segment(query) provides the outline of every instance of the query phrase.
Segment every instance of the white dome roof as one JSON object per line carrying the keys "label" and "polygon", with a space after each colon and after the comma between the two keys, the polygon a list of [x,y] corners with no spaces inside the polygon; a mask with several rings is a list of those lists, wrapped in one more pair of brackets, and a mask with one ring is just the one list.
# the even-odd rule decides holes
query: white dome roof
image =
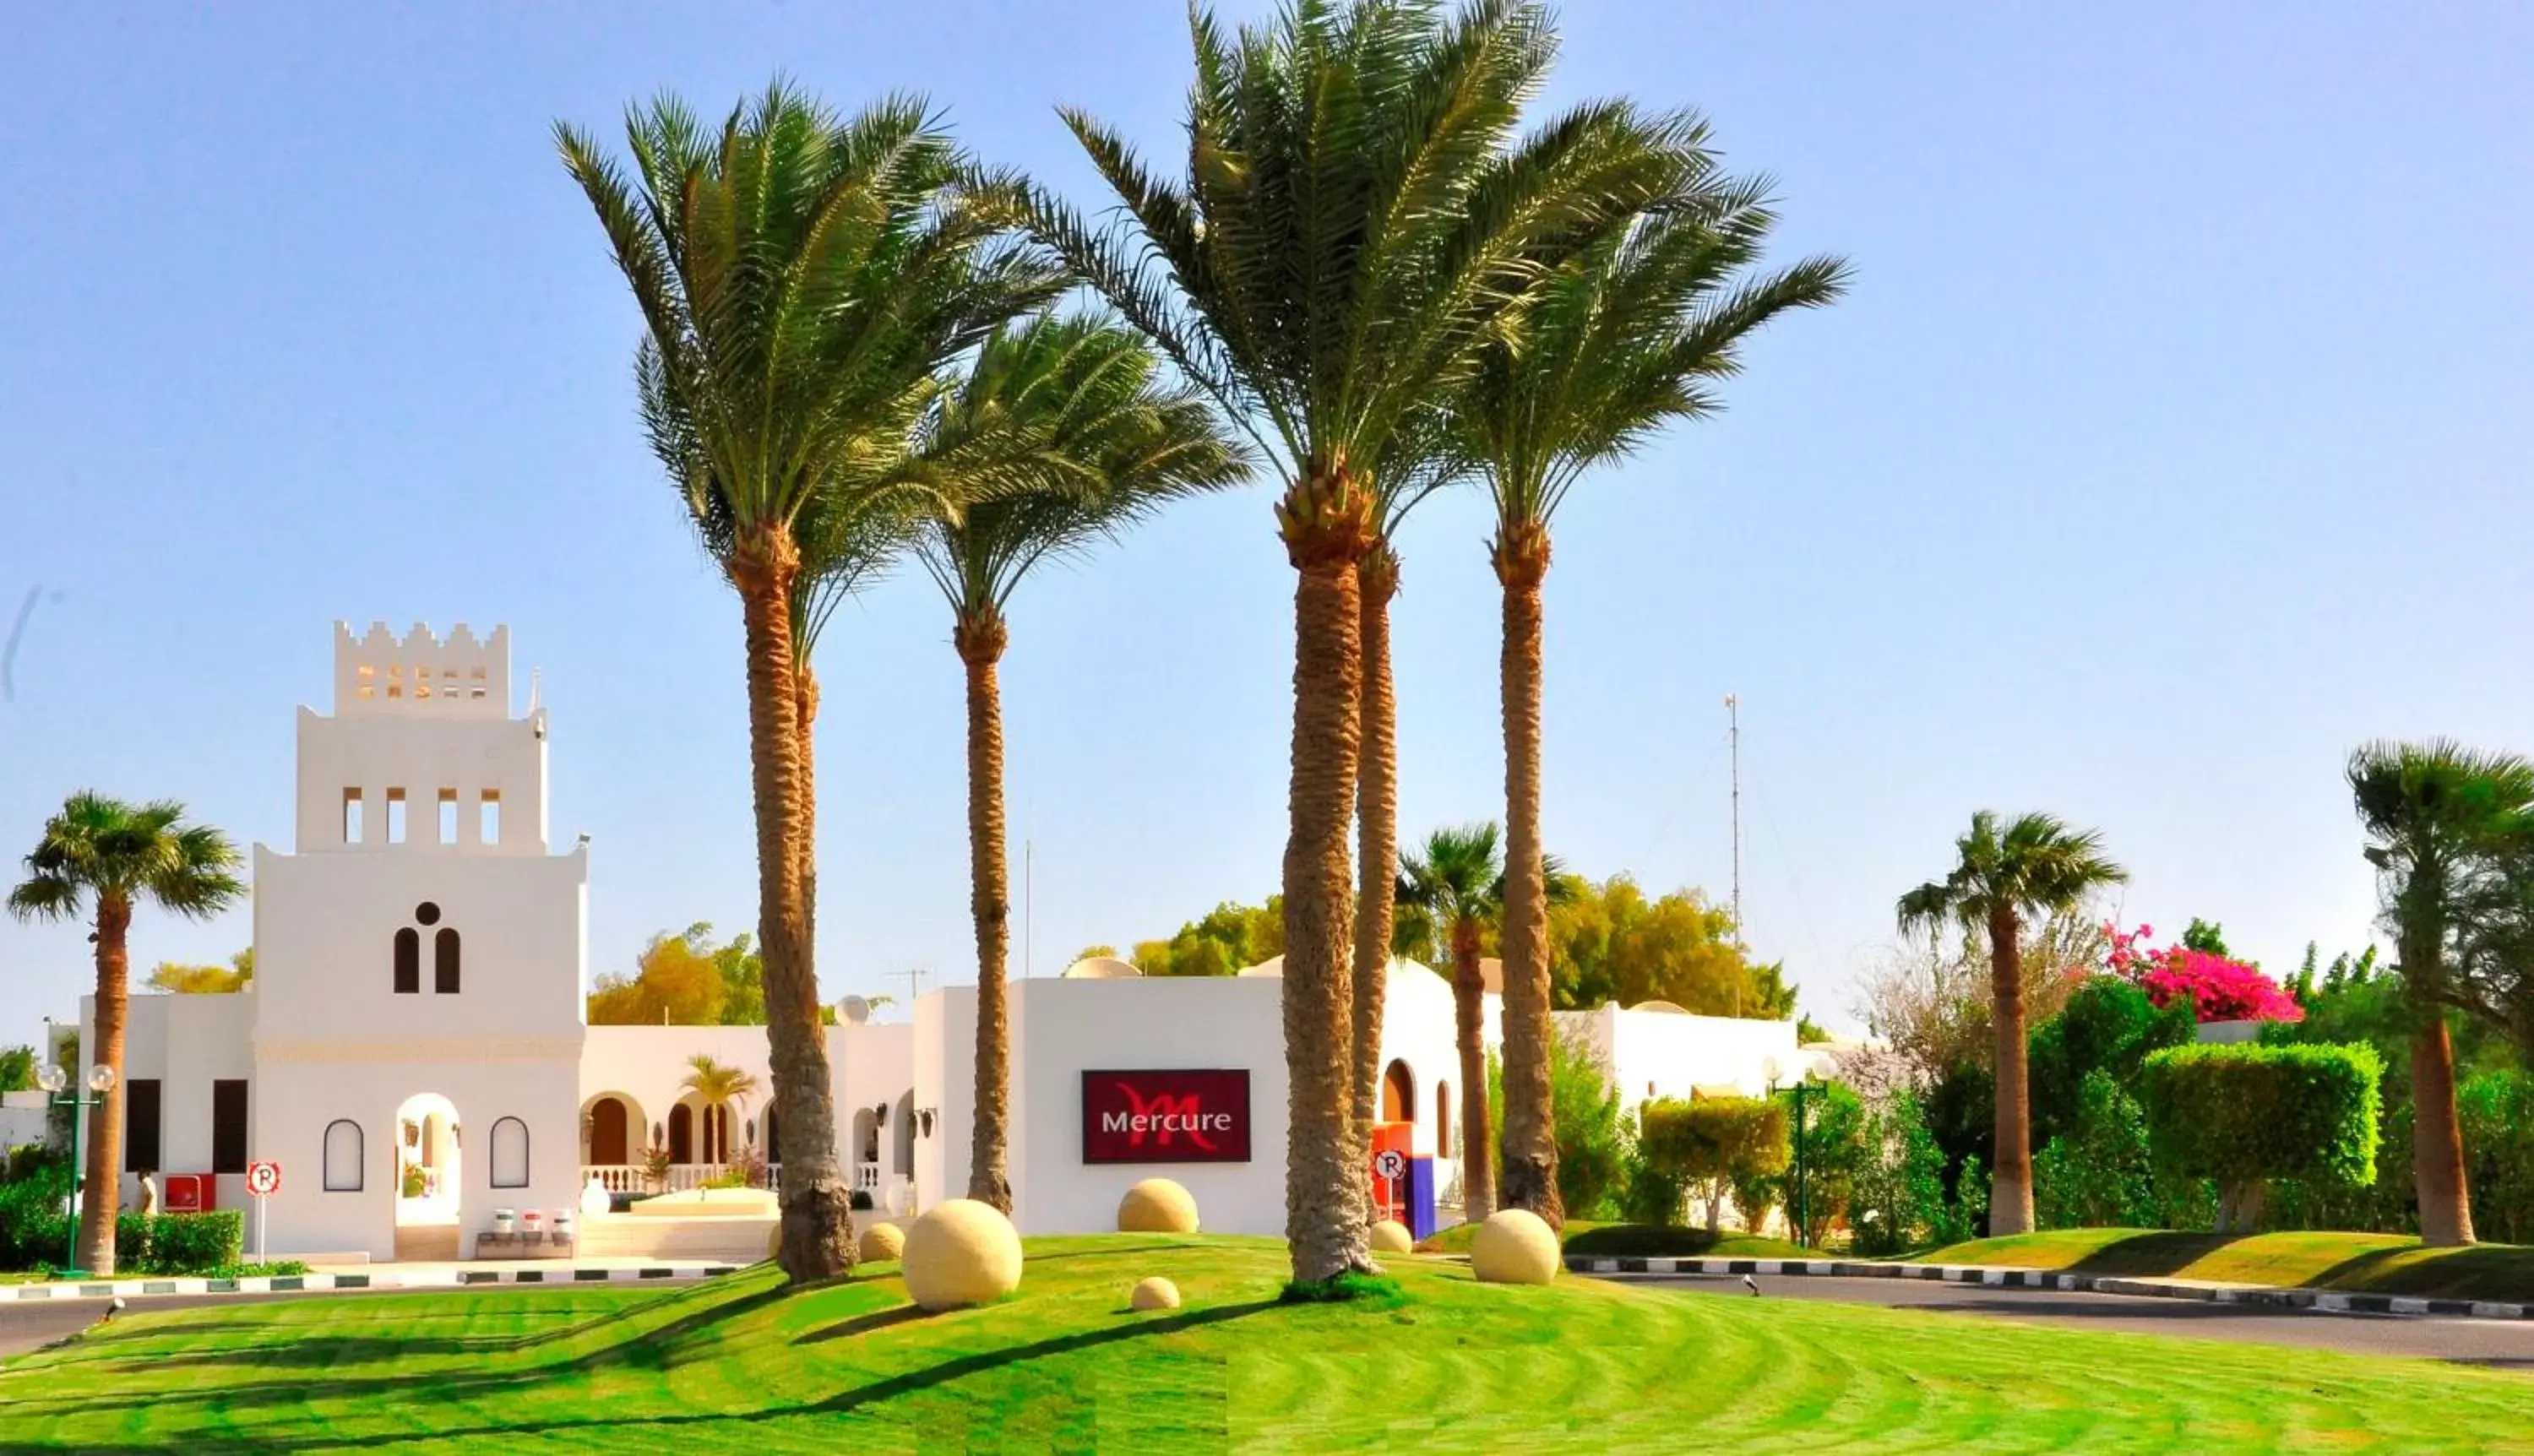
{"label": "white dome roof", "polygon": [[1241,977],[1264,977],[1281,978],[1283,974],[1284,957],[1280,954],[1267,960],[1240,970],[1236,974]]}
{"label": "white dome roof", "polygon": [[1088,956],[1067,967],[1060,975],[1065,979],[1119,979],[1138,978],[1143,974],[1130,962],[1112,956]]}

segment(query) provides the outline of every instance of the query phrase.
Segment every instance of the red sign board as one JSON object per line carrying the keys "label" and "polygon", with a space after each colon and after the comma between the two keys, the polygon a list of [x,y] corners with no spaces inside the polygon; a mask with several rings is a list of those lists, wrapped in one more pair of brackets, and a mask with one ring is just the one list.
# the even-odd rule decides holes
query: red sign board
{"label": "red sign board", "polygon": [[1086,1164],[1179,1163],[1243,1163],[1251,1160],[1251,1119],[1247,1068],[1158,1070],[1086,1070],[1083,1074],[1083,1159]]}

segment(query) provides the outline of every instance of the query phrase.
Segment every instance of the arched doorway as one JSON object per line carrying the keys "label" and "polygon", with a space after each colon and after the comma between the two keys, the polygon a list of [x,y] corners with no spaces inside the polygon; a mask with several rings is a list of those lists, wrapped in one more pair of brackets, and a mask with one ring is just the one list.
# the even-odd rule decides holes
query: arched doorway
{"label": "arched doorway", "polygon": [[1380,1121],[1386,1122],[1414,1122],[1416,1119],[1415,1078],[1403,1060],[1395,1060],[1389,1063],[1383,1078]]}
{"label": "arched doorway", "polygon": [[691,1106],[681,1102],[670,1110],[667,1126],[667,1141],[671,1164],[681,1166],[694,1163],[694,1119]]}
{"label": "arched doorway", "polygon": [[593,1096],[583,1106],[581,1162],[612,1191],[635,1191],[638,1167],[648,1129],[639,1106],[627,1094],[608,1092]]}
{"label": "arched doorway", "polygon": [[394,1247],[397,1260],[455,1260],[461,1256],[461,1198],[463,1183],[460,1129],[454,1105],[438,1093],[421,1093],[408,1098],[398,1109],[393,1125],[394,1163]]}

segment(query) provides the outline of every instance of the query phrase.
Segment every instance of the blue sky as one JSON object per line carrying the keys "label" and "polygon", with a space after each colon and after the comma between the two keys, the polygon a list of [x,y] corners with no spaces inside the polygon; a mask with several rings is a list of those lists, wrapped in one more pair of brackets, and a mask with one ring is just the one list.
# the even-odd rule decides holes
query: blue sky
{"label": "blue sky", "polygon": [[[2534,157],[2522,107],[2534,14],[2518,6],[1760,7],[1603,1],[1569,5],[1556,98],[1616,91],[1708,110],[1734,163],[1779,178],[1785,253],[1842,251],[1858,273],[1849,302],[1782,325],[1754,347],[1727,413],[1585,485],[1560,518],[1547,607],[1546,831],[1577,869],[1723,891],[1729,876],[1723,693],[1742,695],[1749,933],[1825,1019],[1848,1021],[1851,976],[1889,938],[1894,896],[1936,872],[1971,809],[2040,807],[2101,828],[2136,876],[2123,912],[2168,927],[2202,914],[2276,970],[2368,937],[2373,894],[2337,771],[2354,742],[2394,733],[2534,749],[2525,460],[2534,451]],[[592,968],[621,968],[654,929],[754,919],[737,607],[694,550],[633,420],[634,309],[547,135],[559,116],[614,132],[625,103],[667,87],[717,110],[782,69],[843,105],[900,87],[929,92],[977,150],[1089,200],[1089,176],[1052,108],[1074,102],[1171,153],[1188,63],[1179,4],[934,3],[922,6],[8,7],[0,28],[0,627],[39,585],[0,715],[0,851],[15,859],[69,789],[179,798],[240,839],[289,844],[293,704],[326,704],[332,620],[513,625],[518,675],[545,669],[557,840],[593,833]],[[1036,846],[1030,970],[1051,974],[1076,946],[1162,935],[1216,901],[1273,889],[1283,838],[1292,580],[1260,488],[1184,509],[1098,559],[1023,588],[1004,673],[1013,843]],[[829,995],[974,976],[966,908],[960,674],[935,589],[909,575],[842,613],[823,647],[821,979]],[[1439,500],[1410,524],[1397,624],[1405,830],[1501,813],[1493,593],[1475,500]],[[29,1038],[91,979],[80,931],[0,925],[0,1042]],[[201,927],[143,917],[134,960],[222,957],[252,938],[244,910]]]}

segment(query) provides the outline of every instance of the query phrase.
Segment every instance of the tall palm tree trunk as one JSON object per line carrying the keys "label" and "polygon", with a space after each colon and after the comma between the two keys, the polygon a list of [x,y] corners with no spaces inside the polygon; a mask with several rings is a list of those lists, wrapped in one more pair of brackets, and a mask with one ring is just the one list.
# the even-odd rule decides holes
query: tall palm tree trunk
{"label": "tall palm tree trunk", "polygon": [[[1378,1117],[1381,1037],[1397,885],[1397,765],[1396,711],[1389,642],[1389,604],[1399,588],[1398,559],[1385,542],[1376,541],[1359,568],[1359,648],[1362,664],[1361,702],[1361,757],[1357,796],[1358,888],[1357,893],[1353,968],[1353,1123],[1349,1156],[1359,1165],[1368,1165],[1370,1135]],[[1369,1177],[1365,1181],[1368,1199],[1373,1188]]]}
{"label": "tall palm tree trunk", "polygon": [[1451,929],[1454,969],[1455,1020],[1461,1093],[1461,1154],[1464,1219],[1472,1223],[1481,1222],[1494,1211],[1495,1195],[1482,1034],[1483,978],[1481,967],[1479,926],[1474,919],[1458,918]]}
{"label": "tall palm tree trunk", "polygon": [[2444,926],[2439,922],[2404,938],[2402,959],[2415,1021],[2411,1054],[2412,1092],[2415,1111],[2414,1143],[2415,1185],[2422,1243],[2432,1245],[2457,1245],[2475,1243],[2456,1102],[2452,1048],[2444,1007],[2430,993],[2443,986]]}
{"label": "tall palm tree trunk", "polygon": [[[96,987],[91,1063],[111,1067],[117,1076],[112,1089],[98,1096],[89,1112],[90,1121],[77,1256],[81,1269],[105,1276],[115,1271],[115,1237],[124,1137],[123,1111],[128,1093],[122,1076],[128,1016],[128,931],[132,916],[131,903],[116,895],[99,895],[95,931]],[[85,1068],[75,1068],[74,1090],[85,1087]]]}
{"label": "tall palm tree trunk", "polygon": [[805,943],[811,947],[814,966],[817,881],[815,828],[816,820],[814,746],[814,722],[818,708],[818,690],[814,675],[804,662],[796,668],[796,711],[801,808],[799,852],[805,910]]}
{"label": "tall palm tree trunk", "polygon": [[1504,1207],[1529,1209],[1556,1228],[1562,1227],[1549,1062],[1551,1033],[1546,937],[1546,890],[1540,819],[1541,754],[1542,585],[1551,555],[1546,528],[1536,521],[1500,524],[1493,565],[1503,589],[1502,714],[1506,753],[1507,850],[1501,953],[1503,969],[1502,1018],[1504,1105],[1499,1192]]}
{"label": "tall palm tree trunk", "polygon": [[1008,894],[1003,795],[1003,751],[996,664],[1007,643],[1007,627],[992,606],[961,613],[953,640],[966,669],[969,831],[971,844],[972,911],[979,961],[976,1023],[974,1116],[968,1196],[1009,1214],[1014,1206],[1007,1172],[1009,1046],[1006,971],[1008,944]]}
{"label": "tall palm tree trunk", "polygon": [[734,578],[741,597],[746,630],[752,763],[759,871],[759,933],[774,1103],[788,1147],[780,1199],[783,1224],[778,1262],[795,1283],[824,1278],[850,1270],[853,1253],[849,1196],[836,1157],[831,1083],[814,971],[803,843],[809,820],[789,589],[800,567],[788,530],[775,526],[754,534],[734,553]]}
{"label": "tall palm tree trunk", "polygon": [[1995,1101],[1995,1149],[1988,1232],[1992,1238],[2030,1233],[2034,1225],[2029,1125],[2029,1094],[2019,919],[2010,907],[1991,911],[1989,928],[1993,976]]}
{"label": "tall palm tree trunk", "polygon": [[1369,1176],[1351,1154],[1353,1002],[1350,958],[1352,882],[1347,840],[1360,749],[1360,560],[1369,541],[1369,504],[1340,460],[1327,467],[1311,466],[1278,507],[1281,530],[1297,573],[1295,720],[1291,751],[1290,835],[1282,869],[1286,942],[1281,998],[1289,1075],[1287,1229],[1294,1278],[1309,1284],[1371,1268],[1365,1219]]}

